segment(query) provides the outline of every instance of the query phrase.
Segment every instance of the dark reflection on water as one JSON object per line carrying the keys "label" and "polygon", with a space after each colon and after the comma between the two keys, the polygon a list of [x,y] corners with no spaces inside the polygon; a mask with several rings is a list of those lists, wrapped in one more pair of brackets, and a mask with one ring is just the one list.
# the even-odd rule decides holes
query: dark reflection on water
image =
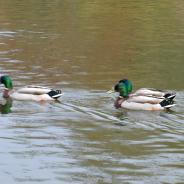
{"label": "dark reflection on water", "polygon": [[[16,1],[9,0],[0,2],[0,74],[8,74],[12,77],[15,88],[30,84],[35,84],[57,88],[62,88],[64,92],[63,98],[58,102],[41,103],[14,101],[0,101],[0,141],[1,151],[0,178],[3,183],[100,183],[183,183],[183,169],[184,149],[183,145],[184,121],[183,104],[184,100],[183,81],[183,51],[184,25],[183,18],[184,10],[182,1],[153,2],[141,1],[76,1]],[[118,80],[125,77],[132,79],[136,88],[143,87],[151,87],[174,90],[177,94],[176,101],[177,106],[170,111],[152,112],[117,110],[113,108],[113,100],[106,93]]]}
{"label": "dark reflection on water", "polygon": [[0,112],[3,114],[7,114],[11,112],[12,102],[12,100],[10,99],[6,99],[5,101],[4,99],[2,103],[0,103]]}

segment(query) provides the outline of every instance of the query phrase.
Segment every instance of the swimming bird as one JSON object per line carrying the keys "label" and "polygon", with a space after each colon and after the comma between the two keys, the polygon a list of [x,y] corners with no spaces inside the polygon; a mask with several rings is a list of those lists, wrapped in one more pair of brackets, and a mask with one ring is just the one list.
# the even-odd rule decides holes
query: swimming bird
{"label": "swimming bird", "polygon": [[128,109],[137,110],[162,110],[170,108],[174,106],[175,105],[173,99],[175,98],[176,94],[174,93],[165,92],[160,90],[149,88],[141,88],[134,92],[132,92],[133,86],[131,81],[127,79],[121,79],[114,87],[114,91],[119,93],[119,95],[116,99],[114,105],[116,108],[120,108],[120,107]]}
{"label": "swimming bird", "polygon": [[13,83],[11,79],[8,75],[4,75],[0,77],[0,83],[3,84],[4,84],[3,97],[5,98],[9,98],[9,97],[15,100],[25,100],[42,101],[46,101],[55,100],[59,98],[62,94],[61,90],[55,90],[50,88],[39,86],[26,86],[17,90],[13,90]]}

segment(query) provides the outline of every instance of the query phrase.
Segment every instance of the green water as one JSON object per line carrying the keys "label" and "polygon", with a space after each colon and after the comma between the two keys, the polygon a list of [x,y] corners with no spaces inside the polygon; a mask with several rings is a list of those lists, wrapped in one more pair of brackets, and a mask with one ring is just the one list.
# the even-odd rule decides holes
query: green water
{"label": "green water", "polygon": [[[0,74],[9,74],[13,80],[15,88],[31,84],[35,84],[63,89],[64,95],[60,102],[44,103],[12,101],[7,102],[0,98],[0,141],[1,151],[0,178],[3,183],[60,183],[72,183],[77,184],[86,183],[97,184],[116,183],[182,183],[184,172],[184,139],[183,135],[184,131],[184,85],[183,76],[184,66],[183,62],[184,56],[184,4],[182,0],[174,1],[170,0],[154,1],[124,1],[96,0],[92,1],[70,0],[36,1],[0,0]],[[118,110],[114,109],[112,98],[105,93],[118,81],[123,78],[128,78],[132,80],[135,88],[144,87],[151,87],[174,91],[177,93],[176,102],[177,106],[168,112],[149,112]]]}

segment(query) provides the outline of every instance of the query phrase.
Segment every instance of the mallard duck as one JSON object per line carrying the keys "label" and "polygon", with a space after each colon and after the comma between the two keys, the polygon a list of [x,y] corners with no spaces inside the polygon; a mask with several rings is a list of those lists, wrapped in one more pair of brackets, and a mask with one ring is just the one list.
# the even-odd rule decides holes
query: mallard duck
{"label": "mallard duck", "polygon": [[3,83],[5,87],[3,91],[3,97],[6,98],[10,97],[11,98],[17,100],[25,100],[42,101],[46,101],[55,100],[59,98],[62,94],[61,90],[54,90],[46,87],[38,86],[26,86],[15,91],[13,89],[13,85],[12,81],[10,77],[6,75],[4,75],[0,77],[0,82],[2,85]]}
{"label": "mallard duck", "polygon": [[116,108],[120,108],[120,107],[128,109],[137,110],[161,110],[170,108],[175,105],[173,101],[176,95],[175,93],[164,92],[164,91],[154,89],[150,88],[142,88],[132,93],[133,86],[131,81],[127,79],[122,79],[124,80],[120,80],[114,87],[114,91],[119,93],[119,95],[116,99],[114,105]]}

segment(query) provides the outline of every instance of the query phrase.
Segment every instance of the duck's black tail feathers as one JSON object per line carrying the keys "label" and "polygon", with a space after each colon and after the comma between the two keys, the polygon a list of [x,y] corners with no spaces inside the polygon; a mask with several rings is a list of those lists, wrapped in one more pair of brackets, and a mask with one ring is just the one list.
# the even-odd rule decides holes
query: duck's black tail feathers
{"label": "duck's black tail feathers", "polygon": [[60,90],[51,90],[51,91],[47,93],[51,98],[56,99],[58,99],[61,95],[62,97],[62,91]]}
{"label": "duck's black tail feathers", "polygon": [[169,98],[165,98],[164,100],[160,102],[160,105],[164,108],[168,109],[174,106],[175,106],[174,102],[172,98],[171,99]]}
{"label": "duck's black tail feathers", "polygon": [[176,94],[174,93],[167,93],[163,96],[166,98],[172,100],[175,98]]}

